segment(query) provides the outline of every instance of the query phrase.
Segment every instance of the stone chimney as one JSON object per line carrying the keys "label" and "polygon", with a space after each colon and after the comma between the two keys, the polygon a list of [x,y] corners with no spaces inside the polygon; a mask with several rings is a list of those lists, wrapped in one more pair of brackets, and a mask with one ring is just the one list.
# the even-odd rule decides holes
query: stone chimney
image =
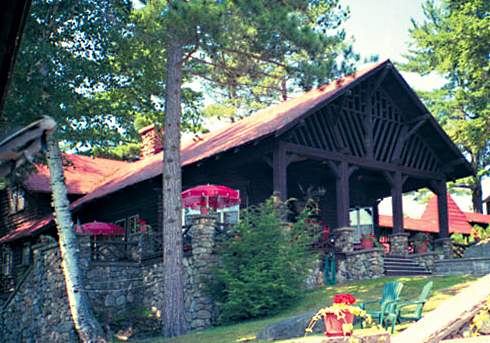
{"label": "stone chimney", "polygon": [[153,124],[140,129],[138,132],[140,135],[142,140],[142,144],[140,153],[140,157],[143,159],[147,157],[151,156],[162,151],[163,149],[163,130],[157,130],[156,126]]}

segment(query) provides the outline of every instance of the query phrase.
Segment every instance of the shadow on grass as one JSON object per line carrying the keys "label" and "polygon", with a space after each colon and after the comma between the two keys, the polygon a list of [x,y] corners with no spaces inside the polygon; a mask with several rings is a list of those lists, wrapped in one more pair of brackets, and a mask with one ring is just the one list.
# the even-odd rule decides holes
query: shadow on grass
{"label": "shadow on grass", "polygon": [[[364,301],[380,299],[383,286],[386,282],[397,280],[405,283],[401,296],[402,300],[411,300],[416,299],[426,282],[433,281],[434,286],[432,295],[424,308],[424,312],[430,311],[437,307],[440,303],[457,293],[477,278],[465,275],[457,275],[455,276],[393,277],[368,280],[321,288],[307,292],[287,309],[272,317],[256,320],[244,321],[236,324],[216,327],[200,331],[195,331],[185,336],[169,339],[158,337],[142,340],[131,340],[132,342],[149,343],[221,343],[244,342],[259,342],[254,338],[263,328],[275,322],[329,305],[334,294],[341,293],[350,293],[357,297],[359,303]],[[297,339],[296,342],[315,342],[314,338],[302,341]],[[400,329],[408,326],[410,324],[404,324]]]}

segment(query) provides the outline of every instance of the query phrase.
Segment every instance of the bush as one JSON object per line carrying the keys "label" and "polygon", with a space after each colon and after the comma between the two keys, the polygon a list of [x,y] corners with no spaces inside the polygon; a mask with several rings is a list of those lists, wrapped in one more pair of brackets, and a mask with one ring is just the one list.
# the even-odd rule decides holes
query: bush
{"label": "bush", "polygon": [[264,203],[256,207],[246,210],[241,220],[222,242],[218,249],[218,255],[220,260],[219,267],[214,269],[207,283],[209,293],[218,304],[220,312],[220,322],[225,323],[264,316],[273,314],[288,306],[299,296],[307,274],[319,257],[310,248],[311,244],[316,238],[305,222],[308,217],[308,212],[302,212],[295,224],[287,225],[280,221],[273,200],[269,199]]}

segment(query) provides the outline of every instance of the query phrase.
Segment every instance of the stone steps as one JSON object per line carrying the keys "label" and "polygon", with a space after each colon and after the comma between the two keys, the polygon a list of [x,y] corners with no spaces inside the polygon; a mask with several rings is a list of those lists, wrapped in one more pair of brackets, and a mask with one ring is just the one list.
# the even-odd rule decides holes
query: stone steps
{"label": "stone steps", "polygon": [[428,275],[433,274],[425,268],[409,257],[401,256],[385,256],[384,261],[384,274],[388,276],[405,276]]}

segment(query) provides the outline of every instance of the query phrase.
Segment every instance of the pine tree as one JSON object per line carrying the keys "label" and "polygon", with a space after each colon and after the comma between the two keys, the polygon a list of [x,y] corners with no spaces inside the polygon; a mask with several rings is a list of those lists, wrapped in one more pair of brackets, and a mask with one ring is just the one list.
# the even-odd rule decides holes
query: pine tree
{"label": "pine tree", "polygon": [[[309,21],[301,19],[312,7],[322,4],[327,8],[338,1],[302,1],[286,2],[262,0],[242,1],[221,0],[212,2],[203,0],[189,1],[174,0],[149,3],[150,8],[161,18],[167,59],[166,66],[165,120],[163,190],[164,284],[163,320],[165,336],[176,336],[184,333],[186,328],[184,321],[182,272],[181,201],[180,195],[181,189],[180,143],[179,139],[181,109],[180,104],[182,79],[185,72],[192,71],[219,56],[246,63],[264,63],[277,66],[283,64],[288,54],[303,54],[314,58],[318,52],[327,50],[329,42],[327,34]],[[322,13],[320,18],[334,20],[329,17],[330,12]],[[223,70],[228,70],[234,67],[226,65]]]}
{"label": "pine tree", "polygon": [[421,96],[449,135],[461,149],[464,155],[469,157],[475,175],[455,184],[454,186],[470,190],[472,195],[473,211],[482,212],[482,190],[481,179],[490,173],[490,105],[488,100],[490,96],[490,30],[490,2],[485,0],[444,0],[438,5],[431,1],[426,2],[423,7],[426,20],[422,23],[413,22],[413,27],[410,31],[412,42],[410,53],[406,56],[409,62],[404,65],[405,69],[425,74],[432,72],[437,72],[446,78],[447,82],[443,87],[432,92],[422,92]]}

